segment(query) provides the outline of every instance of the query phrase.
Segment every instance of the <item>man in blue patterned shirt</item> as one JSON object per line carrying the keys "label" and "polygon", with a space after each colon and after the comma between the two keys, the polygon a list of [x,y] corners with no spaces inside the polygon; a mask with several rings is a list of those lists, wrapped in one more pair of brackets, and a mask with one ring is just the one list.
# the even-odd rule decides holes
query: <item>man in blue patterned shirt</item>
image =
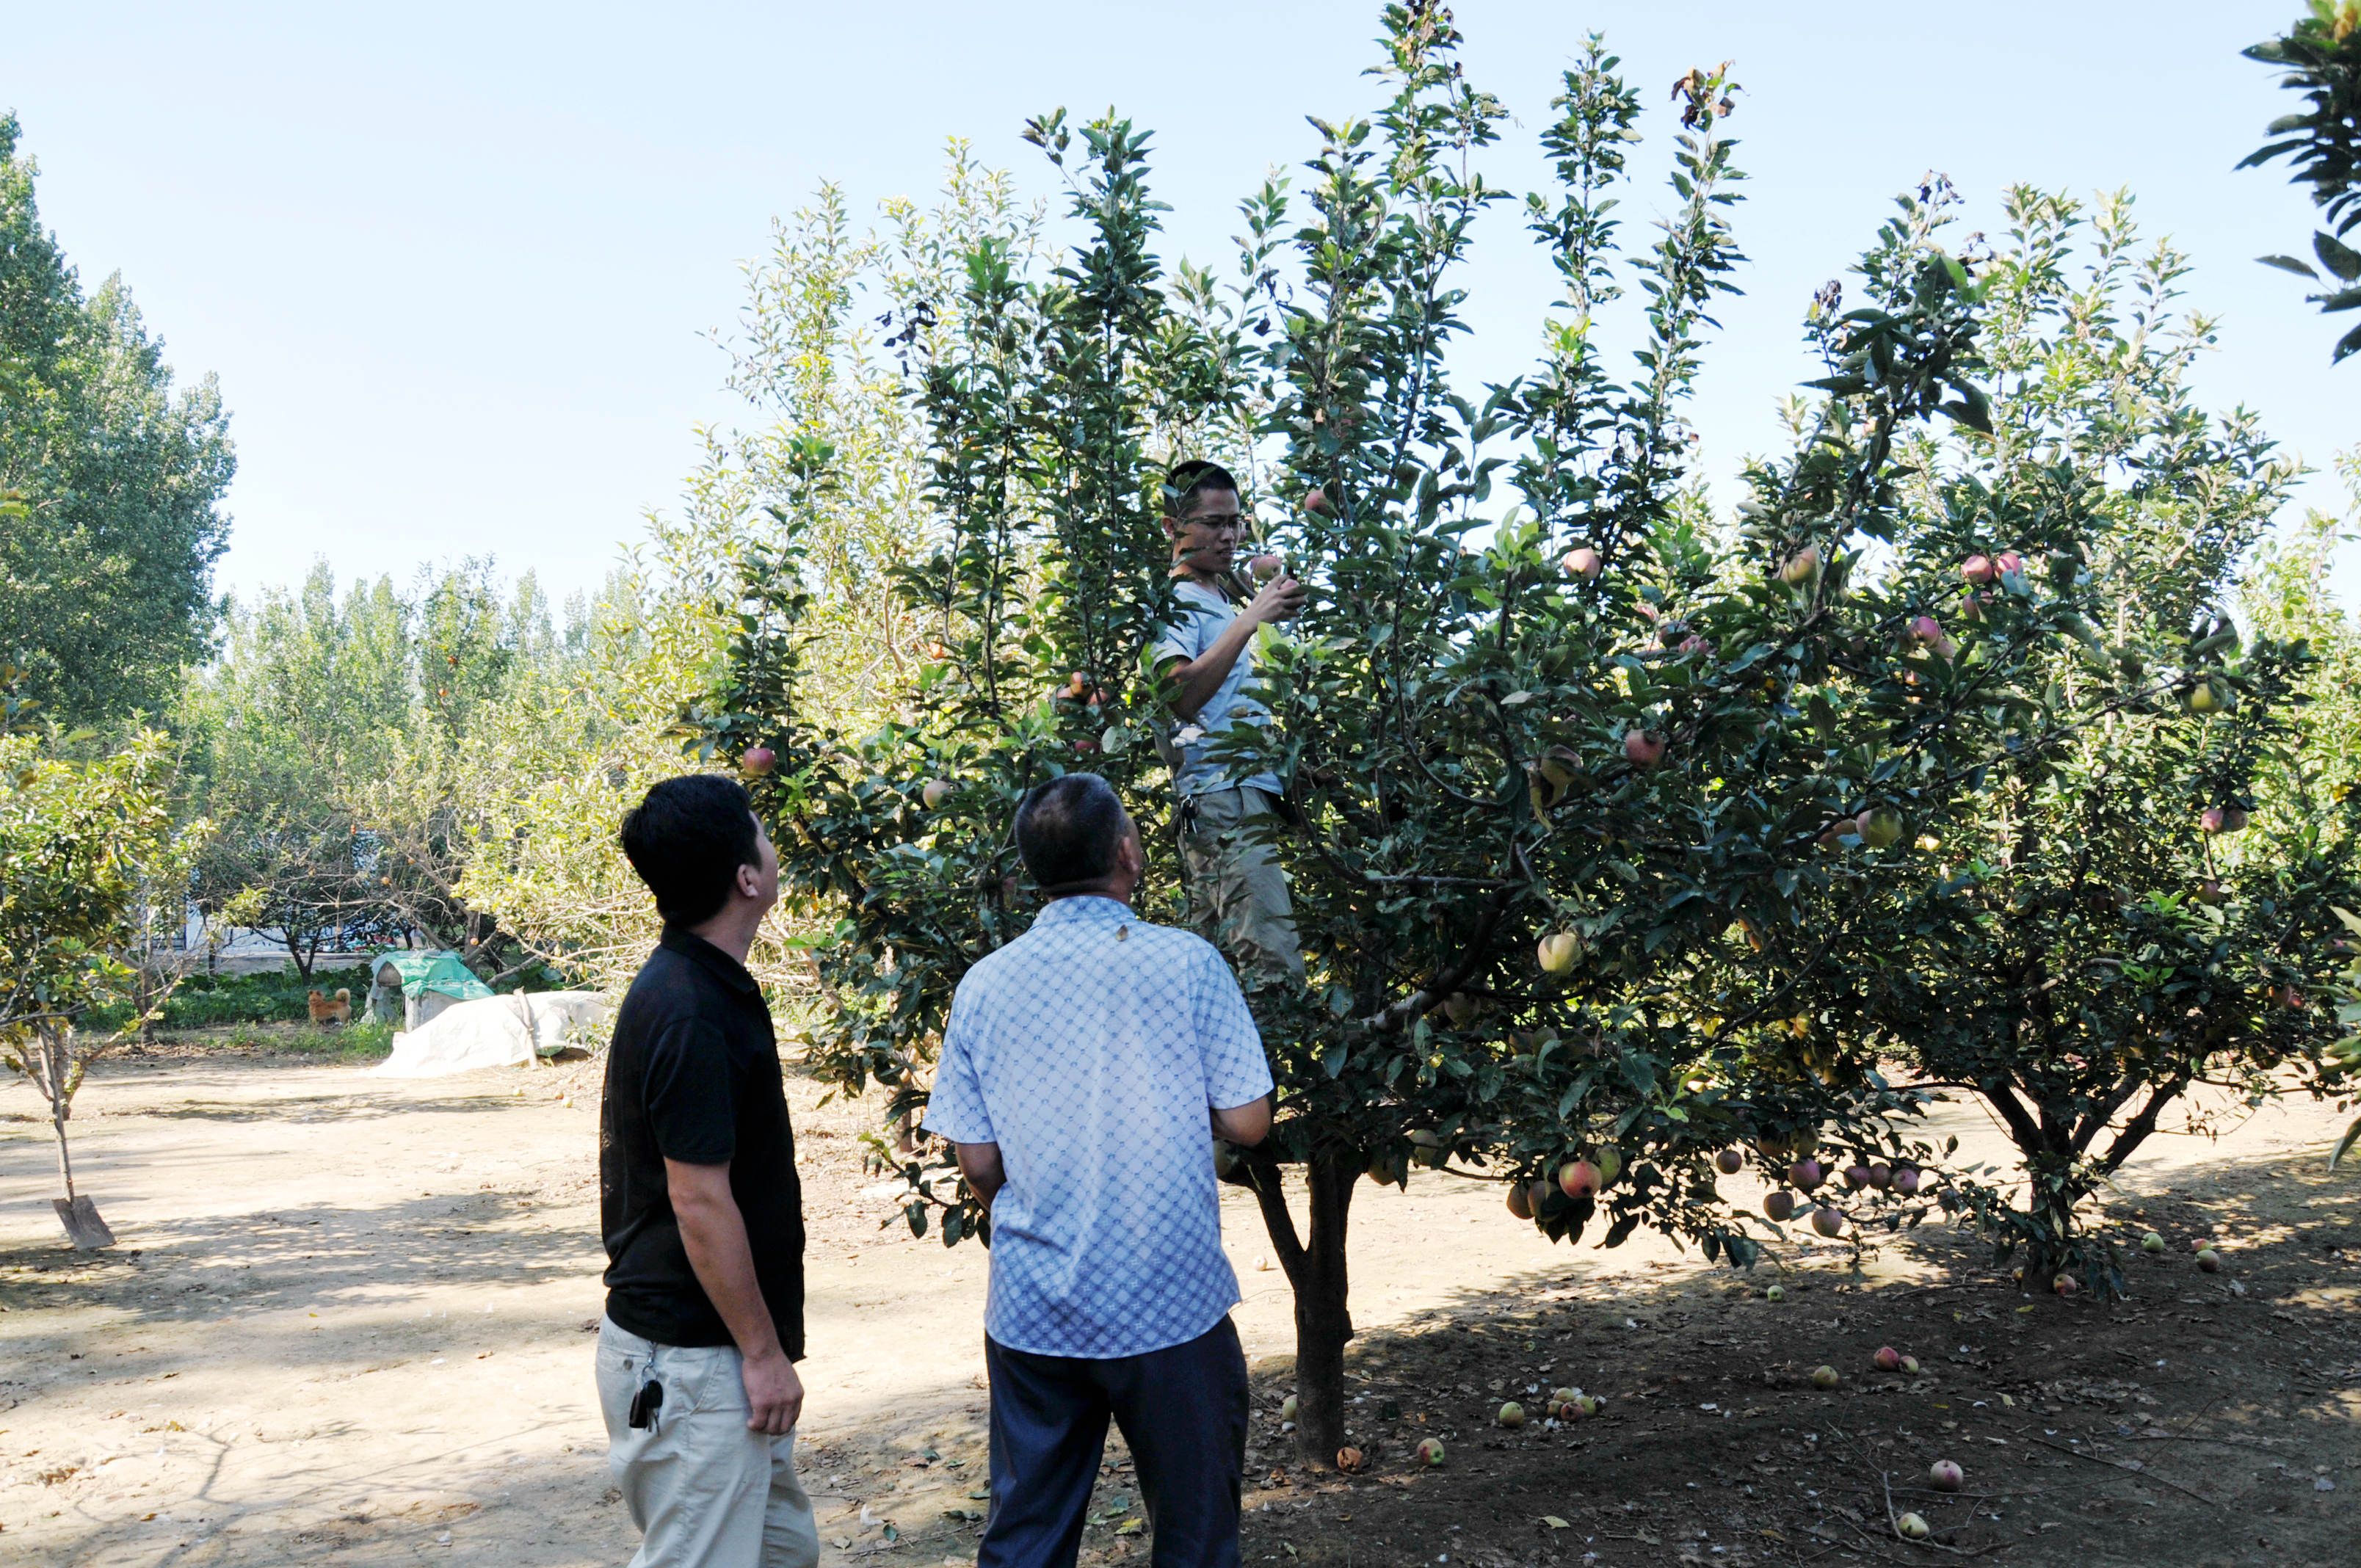
{"label": "man in blue patterned shirt", "polygon": [[1241,1298],[1221,1241],[1212,1137],[1252,1146],[1268,1134],[1272,1081],[1258,1034],[1227,963],[1199,936],[1138,920],[1126,903],[1145,869],[1140,837],[1109,785],[1096,775],[1071,774],[1033,790],[1018,812],[1016,835],[1027,869],[1050,900],[1027,933],[979,962],[959,984],[924,1124],[956,1145],[961,1171],[992,1215],[992,1268],[986,1316],[992,1503],[978,1568],[1036,1568],[1074,1563],[1110,1416],[1129,1442],[1154,1536],[1155,1568],[1235,1568],[1248,1406],[1245,1360],[1228,1311]]}

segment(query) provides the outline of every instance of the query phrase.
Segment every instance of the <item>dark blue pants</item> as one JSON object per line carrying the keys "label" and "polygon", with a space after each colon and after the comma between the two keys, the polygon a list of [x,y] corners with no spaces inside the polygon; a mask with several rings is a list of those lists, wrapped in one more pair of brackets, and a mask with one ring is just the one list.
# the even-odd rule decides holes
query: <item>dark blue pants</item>
{"label": "dark blue pants", "polygon": [[1104,1360],[1048,1356],[1009,1349],[989,1339],[991,1507],[977,1568],[1071,1568],[1076,1556],[1111,1415],[1128,1444],[1153,1537],[1152,1568],[1235,1568],[1248,1408],[1246,1367],[1235,1329],[1226,1317],[1211,1331],[1183,1344],[1139,1355]]}

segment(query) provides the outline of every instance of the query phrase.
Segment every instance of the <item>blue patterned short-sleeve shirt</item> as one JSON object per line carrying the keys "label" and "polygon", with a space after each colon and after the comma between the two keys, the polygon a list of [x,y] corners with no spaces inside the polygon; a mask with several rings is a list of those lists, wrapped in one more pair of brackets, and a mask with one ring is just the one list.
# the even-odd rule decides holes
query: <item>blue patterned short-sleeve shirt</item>
{"label": "blue patterned short-sleeve shirt", "polygon": [[978,963],[958,986],[924,1125],[956,1143],[997,1144],[1007,1181],[994,1201],[986,1333],[1004,1347],[1040,1354],[1101,1359],[1138,1354],[1189,1342],[1212,1329],[1241,1297],[1222,1245],[1208,1109],[1247,1105],[1273,1088],[1259,1036],[1231,971],[1214,948],[1192,933],[1141,922],[1124,903],[1101,897],[1065,897],[1048,905],[1027,933]]}

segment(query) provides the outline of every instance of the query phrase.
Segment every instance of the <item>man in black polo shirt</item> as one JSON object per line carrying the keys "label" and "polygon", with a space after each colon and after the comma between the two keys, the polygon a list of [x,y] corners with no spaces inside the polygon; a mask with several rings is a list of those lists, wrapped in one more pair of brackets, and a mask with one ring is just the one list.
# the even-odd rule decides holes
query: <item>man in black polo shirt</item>
{"label": "man in black polo shirt", "polygon": [[819,1560],[815,1518],[793,1466],[793,1437],[805,1393],[793,1363],[803,1355],[803,1228],[791,1131],[771,1018],[744,961],[765,913],[777,902],[778,859],[740,784],[709,773],[658,783],[622,825],[620,843],[665,920],[663,938],[620,1006],[605,1079],[599,1172],[608,1294],[596,1365],[613,1473],[643,1541],[632,1568],[809,1568]]}

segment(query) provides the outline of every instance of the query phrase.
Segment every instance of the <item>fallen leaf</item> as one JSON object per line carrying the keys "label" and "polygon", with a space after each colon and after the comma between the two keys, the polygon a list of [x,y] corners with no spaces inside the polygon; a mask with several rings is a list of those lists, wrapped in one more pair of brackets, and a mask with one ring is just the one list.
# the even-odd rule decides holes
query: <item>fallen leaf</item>
{"label": "fallen leaf", "polygon": [[1569,1523],[1566,1519],[1554,1515],[1543,1515],[1541,1521],[1554,1530],[1570,1528]]}

